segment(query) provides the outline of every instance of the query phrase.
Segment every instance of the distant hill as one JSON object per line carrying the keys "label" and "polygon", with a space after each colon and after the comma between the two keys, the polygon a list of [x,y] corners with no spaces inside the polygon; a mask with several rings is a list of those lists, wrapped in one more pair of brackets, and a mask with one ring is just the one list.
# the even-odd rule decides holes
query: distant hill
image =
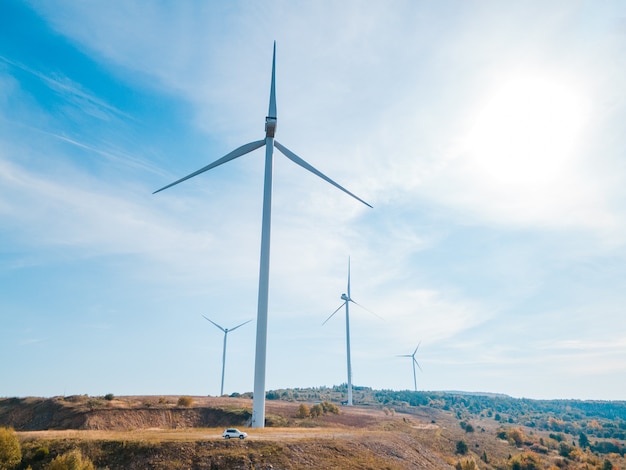
{"label": "distant hill", "polygon": [[437,393],[453,395],[472,395],[489,397],[494,398],[513,398],[508,395],[499,393],[481,392],[459,391],[457,390],[451,390],[447,391],[434,392]]}

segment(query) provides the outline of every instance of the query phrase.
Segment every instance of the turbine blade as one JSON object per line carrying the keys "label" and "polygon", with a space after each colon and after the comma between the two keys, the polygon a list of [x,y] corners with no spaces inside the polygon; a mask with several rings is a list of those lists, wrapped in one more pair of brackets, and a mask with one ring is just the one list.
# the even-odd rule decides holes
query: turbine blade
{"label": "turbine blade", "polygon": [[374,207],[369,204],[325,175],[298,156],[285,147],[277,141],[274,141],[275,147],[288,158],[298,165],[306,169],[334,186],[364,204],[371,208]]}
{"label": "turbine blade", "polygon": [[398,355],[395,357],[413,357],[410,355]]}
{"label": "turbine blade", "polygon": [[363,306],[350,298],[350,301],[356,305],[370,313],[375,316],[382,320],[384,320],[384,318],[380,316],[379,315]]}
{"label": "turbine blade", "polygon": [[207,317],[203,315],[202,315],[204,318],[213,324],[225,333],[226,333],[226,330],[222,327]]}
{"label": "turbine blade", "polygon": [[344,302],[322,323],[322,326],[327,322],[342,308],[343,308],[346,303],[347,302]]}
{"label": "turbine blade", "polygon": [[249,320],[245,322],[234,327],[230,329],[229,328],[229,332],[231,332],[240,327],[252,321],[253,320]]}
{"label": "turbine blade", "polygon": [[413,358],[413,359],[415,363],[418,367],[420,370],[420,371],[424,372],[423,371],[418,361]]}
{"label": "turbine blade", "polygon": [[244,155],[265,145],[265,139],[253,142],[244,145],[234,150],[225,156],[202,168],[176,181],[153,192],[155,194],[171,187],[191,178],[225,163],[229,161]]}
{"label": "turbine blade", "polygon": [[415,355],[421,343],[421,339],[414,351],[413,356]]}
{"label": "turbine blade", "polygon": [[348,271],[348,276],[347,291],[347,295],[350,300],[350,297],[350,262],[350,258],[349,256]]}
{"label": "turbine blade", "polygon": [[271,84],[269,105],[268,116],[270,118],[276,119],[277,117],[276,103],[275,88],[275,79],[276,45],[276,41],[274,41],[272,68]]}

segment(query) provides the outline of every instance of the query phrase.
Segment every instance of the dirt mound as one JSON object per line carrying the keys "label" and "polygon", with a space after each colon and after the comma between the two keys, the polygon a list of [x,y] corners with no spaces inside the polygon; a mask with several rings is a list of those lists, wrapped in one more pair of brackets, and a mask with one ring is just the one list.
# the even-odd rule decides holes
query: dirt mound
{"label": "dirt mound", "polygon": [[158,406],[146,400],[126,399],[113,402],[80,396],[64,398],[14,398],[0,400],[0,426],[12,427],[18,431],[59,430],[71,429],[80,430],[127,430],[156,428],[167,429],[245,425],[250,416],[250,412],[244,408],[223,409],[206,404],[194,407],[179,407],[173,404],[175,400],[168,399]]}
{"label": "dirt mound", "polygon": [[12,427],[17,430],[28,431],[51,429],[83,429],[86,417],[81,411],[67,406],[54,399],[26,398],[12,398],[0,400],[0,425]]}

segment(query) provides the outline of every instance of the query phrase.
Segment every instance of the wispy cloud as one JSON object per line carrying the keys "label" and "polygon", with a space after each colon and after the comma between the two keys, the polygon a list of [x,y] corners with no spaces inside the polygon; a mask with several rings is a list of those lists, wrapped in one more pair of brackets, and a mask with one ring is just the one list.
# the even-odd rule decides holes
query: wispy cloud
{"label": "wispy cloud", "polygon": [[108,119],[113,116],[130,120],[134,118],[130,115],[125,113],[96,96],[83,89],[81,85],[62,75],[57,72],[52,75],[47,75],[40,71],[2,56],[0,56],[0,61],[27,73],[35,77],[41,81],[52,90],[62,95],[64,99],[72,103],[84,112],[100,119]]}

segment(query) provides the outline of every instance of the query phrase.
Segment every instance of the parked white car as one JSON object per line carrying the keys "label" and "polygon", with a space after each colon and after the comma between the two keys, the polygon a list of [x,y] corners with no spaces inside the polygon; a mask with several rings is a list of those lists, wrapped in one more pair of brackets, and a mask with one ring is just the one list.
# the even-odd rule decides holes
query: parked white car
{"label": "parked white car", "polygon": [[239,429],[233,428],[228,428],[226,429],[225,429],[222,435],[225,439],[235,438],[244,439],[248,436],[247,433],[237,430]]}

